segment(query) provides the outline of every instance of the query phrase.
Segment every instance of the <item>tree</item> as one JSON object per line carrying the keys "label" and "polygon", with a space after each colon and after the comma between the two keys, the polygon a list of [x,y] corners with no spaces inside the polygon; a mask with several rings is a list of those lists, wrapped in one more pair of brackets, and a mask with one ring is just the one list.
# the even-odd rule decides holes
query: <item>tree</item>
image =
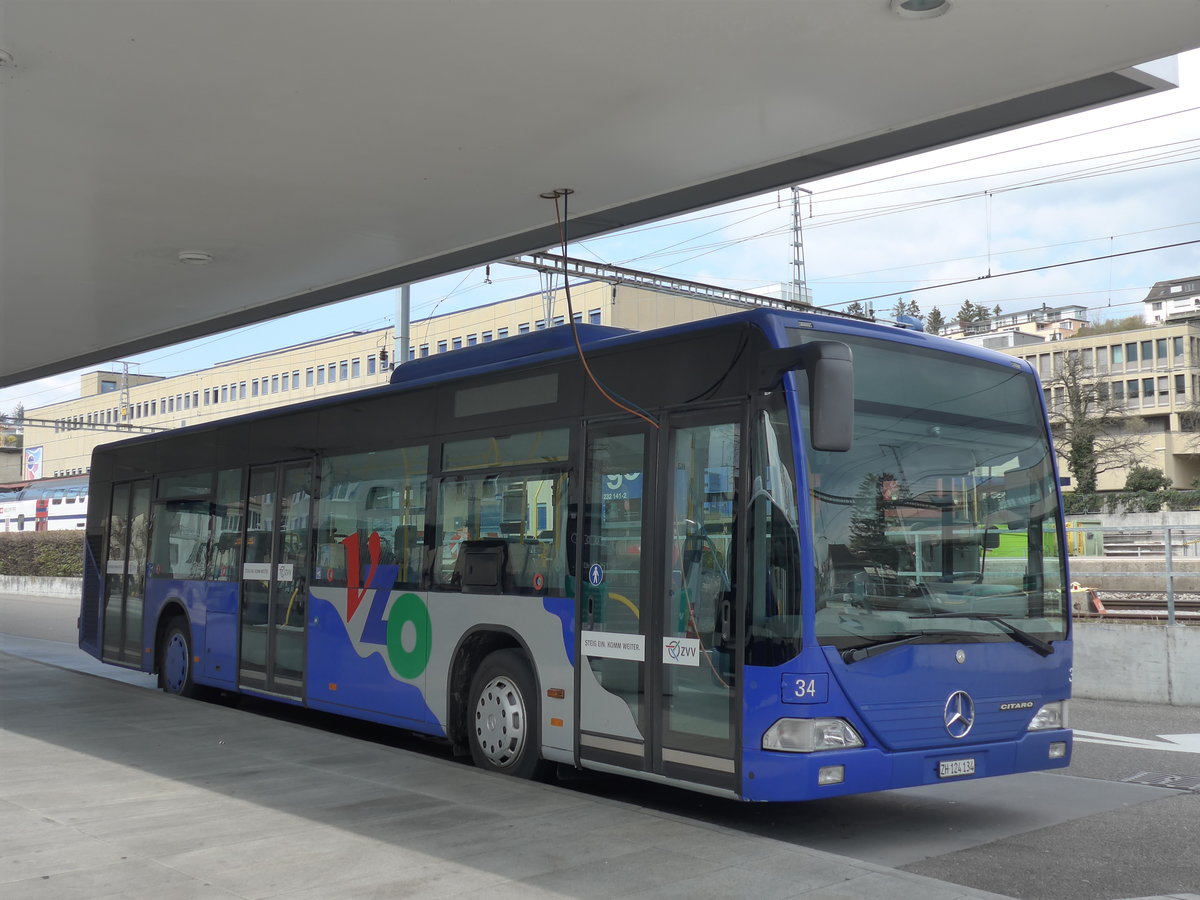
{"label": "tree", "polygon": [[1129,470],[1124,488],[1127,491],[1143,491],[1154,492],[1162,490],[1169,490],[1172,484],[1172,480],[1164,475],[1160,469],[1141,465],[1135,465]]}
{"label": "tree", "polygon": [[1069,351],[1044,385],[1051,399],[1048,403],[1052,435],[1057,453],[1065,462],[1072,475],[1074,488],[1077,493],[1095,493],[1099,474],[1128,466],[1141,446],[1140,436],[1129,429],[1131,421],[1125,414],[1123,403],[1111,397],[1107,382],[1098,380],[1094,372],[1085,364],[1079,351]]}
{"label": "tree", "polygon": [[957,313],[956,319],[960,326],[964,329],[969,325],[987,321],[990,317],[990,312],[986,307],[980,304],[976,304],[969,300],[965,300]]}
{"label": "tree", "polygon": [[919,319],[921,316],[919,305],[916,301],[905,301],[901,296],[892,310],[892,316],[894,320],[898,319],[902,316],[911,316]]}
{"label": "tree", "polygon": [[928,332],[934,334],[938,334],[945,326],[946,322],[940,310],[935,305],[931,310],[926,319],[925,325]]}
{"label": "tree", "polygon": [[26,408],[22,404],[18,404],[11,414],[0,414],[0,425],[12,424],[16,428],[4,429],[3,437],[0,441],[5,448],[23,447],[24,436],[17,430],[23,423]]}
{"label": "tree", "polygon": [[1092,336],[1136,330],[1140,330],[1146,327],[1146,322],[1140,314],[1127,317],[1084,325],[1076,332],[1075,337]]}

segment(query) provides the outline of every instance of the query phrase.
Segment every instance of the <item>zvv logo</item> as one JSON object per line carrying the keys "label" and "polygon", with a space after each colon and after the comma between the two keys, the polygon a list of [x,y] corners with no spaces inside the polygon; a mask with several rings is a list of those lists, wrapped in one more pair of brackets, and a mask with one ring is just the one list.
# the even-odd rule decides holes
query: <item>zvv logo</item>
{"label": "zvv logo", "polygon": [[700,646],[699,640],[694,638],[663,638],[663,663],[671,665],[699,666]]}

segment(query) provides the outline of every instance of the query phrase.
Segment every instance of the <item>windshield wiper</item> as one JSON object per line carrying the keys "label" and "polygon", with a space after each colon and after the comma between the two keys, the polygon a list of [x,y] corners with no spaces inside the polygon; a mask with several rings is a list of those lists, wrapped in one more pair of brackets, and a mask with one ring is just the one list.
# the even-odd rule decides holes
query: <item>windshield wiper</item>
{"label": "windshield wiper", "polygon": [[862,660],[902,645],[914,642],[919,639],[932,636],[945,638],[949,637],[956,640],[959,636],[949,632],[941,631],[921,631],[907,634],[901,637],[887,640],[865,646],[842,651],[841,655],[844,662],[851,663]]}
{"label": "windshield wiper", "polygon": [[911,617],[916,619],[937,618],[969,618],[993,622],[1011,634],[1014,639],[1030,648],[1042,656],[1047,656],[1055,652],[1055,648],[1048,642],[1022,629],[1008,621],[1003,615],[996,613],[960,611],[962,612],[944,612],[916,615]]}

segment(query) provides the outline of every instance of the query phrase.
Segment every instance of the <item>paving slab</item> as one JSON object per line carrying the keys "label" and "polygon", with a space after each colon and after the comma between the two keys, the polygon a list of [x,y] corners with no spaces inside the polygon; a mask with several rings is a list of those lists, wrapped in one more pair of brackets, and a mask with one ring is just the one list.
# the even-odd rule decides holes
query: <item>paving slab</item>
{"label": "paving slab", "polygon": [[186,700],[53,664],[0,652],[0,894],[7,900],[30,898],[281,898],[591,898],[804,898],[808,900],[999,900],[994,894],[560,787],[490,775],[459,763],[213,704]]}

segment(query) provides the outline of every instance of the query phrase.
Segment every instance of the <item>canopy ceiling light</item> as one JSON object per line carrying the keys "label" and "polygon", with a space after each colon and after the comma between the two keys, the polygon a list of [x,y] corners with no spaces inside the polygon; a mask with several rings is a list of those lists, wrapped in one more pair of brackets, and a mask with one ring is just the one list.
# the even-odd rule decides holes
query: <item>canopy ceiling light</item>
{"label": "canopy ceiling light", "polygon": [[950,0],[891,0],[891,8],[894,13],[905,18],[930,18],[940,16],[950,9]]}
{"label": "canopy ceiling light", "polygon": [[213,261],[213,255],[205,251],[185,250],[181,250],[178,254],[178,260],[183,263],[194,265],[205,265]]}

